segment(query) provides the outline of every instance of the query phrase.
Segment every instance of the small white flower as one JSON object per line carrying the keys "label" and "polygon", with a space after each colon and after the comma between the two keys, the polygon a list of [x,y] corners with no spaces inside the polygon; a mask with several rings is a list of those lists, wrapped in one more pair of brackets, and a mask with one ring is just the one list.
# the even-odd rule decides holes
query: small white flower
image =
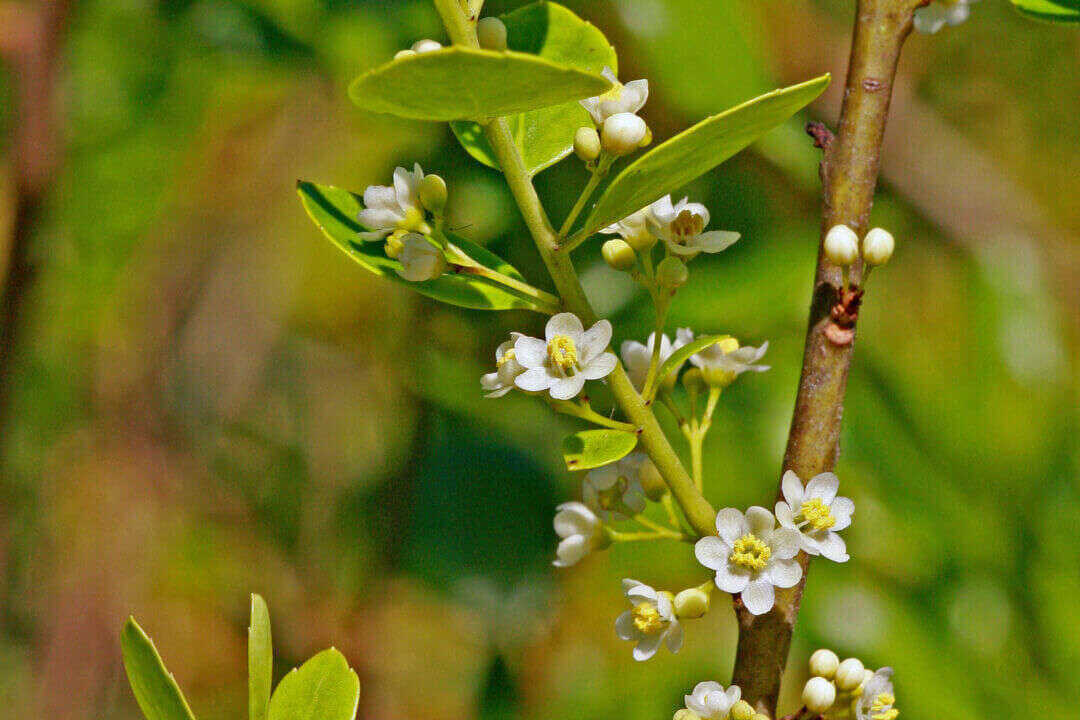
{"label": "small white flower", "polygon": [[583,483],[583,500],[605,521],[620,521],[639,514],[645,510],[646,500],[639,475],[642,467],[646,462],[650,462],[646,453],[634,452],[613,463],[596,468],[588,472]]}
{"label": "small white flower", "polygon": [[521,333],[511,332],[511,339],[500,344],[496,351],[496,372],[486,374],[481,377],[481,387],[489,393],[484,397],[491,398],[501,397],[515,387],[514,381],[516,377],[525,371],[524,366],[517,362],[514,347],[517,339],[525,336]]}
{"label": "small white flower", "polygon": [[516,360],[527,370],[515,378],[515,384],[523,390],[535,392],[548,390],[552,398],[566,400],[576,397],[581,392],[586,380],[598,380],[610,374],[617,364],[615,354],[605,351],[611,339],[612,329],[610,322],[601,319],[586,332],[580,320],[573,313],[560,313],[550,318],[545,329],[545,340],[524,336],[519,337],[515,343]]}
{"label": "small white flower", "polygon": [[[764,372],[770,369],[770,366],[754,364],[764,356],[768,348],[768,341],[758,348],[751,346],[740,346],[735,338],[728,337],[689,357],[691,364],[701,369],[707,381],[711,384],[724,386],[731,383],[743,372]],[[693,342],[694,332],[684,328],[677,331],[677,342],[683,345]]]}
{"label": "small white flower", "polygon": [[358,221],[369,230],[358,234],[362,240],[381,240],[392,233],[402,234],[412,231],[424,233],[430,232],[430,228],[426,222],[419,195],[420,184],[425,175],[419,164],[415,164],[413,173],[399,167],[394,170],[394,186],[369,186],[364,192],[363,199],[365,208],[358,213]]}
{"label": "small white flower", "polygon": [[600,519],[588,508],[580,502],[569,502],[558,505],[554,521],[554,530],[561,539],[556,550],[557,559],[552,564],[558,567],[568,567],[577,563],[593,549],[601,539],[602,525]]}
{"label": "small white flower", "polygon": [[875,672],[872,677],[863,684],[861,694],[855,705],[856,716],[858,720],[895,720],[900,713],[894,706],[895,702],[894,688],[891,679],[893,671],[891,667],[883,667]]}
{"label": "small white flower", "polygon": [[789,528],[776,528],[774,515],[765,508],[753,506],[744,514],[733,508],[722,509],[716,516],[717,536],[705,536],[695,544],[695,555],[700,563],[715,572],[715,583],[723,592],[740,593],[743,604],[753,615],[761,615],[772,609],[775,599],[774,587],[791,588],[802,578],[802,567],[795,558],[799,549],[799,533]]}
{"label": "small white flower", "polygon": [[716,253],[725,250],[741,238],[739,233],[727,231],[704,231],[710,220],[710,214],[706,207],[699,203],[690,203],[685,197],[673,206],[670,194],[655,202],[650,208],[650,228],[653,233],[662,239],[673,254],[691,257],[701,252]]}
{"label": "small white flower", "polygon": [[605,120],[610,116],[621,113],[629,113],[636,114],[644,105],[648,97],[648,81],[644,79],[632,81],[624,85],[619,82],[614,72],[609,67],[605,67],[601,74],[612,83],[614,87],[602,95],[578,101],[590,114],[593,120],[598,127],[603,125]]}
{"label": "small white flower", "polygon": [[[624,341],[620,348],[620,354],[627,373],[634,387],[640,392],[643,388],[654,349],[656,336],[655,332],[649,335],[647,345],[633,340]],[[685,343],[678,337],[674,343],[663,333],[660,337],[660,346],[659,363],[663,364],[675,351],[682,347]],[[678,373],[676,369],[672,376]]]}
{"label": "small white flower", "polygon": [[691,694],[683,696],[686,707],[704,720],[726,720],[731,709],[741,698],[741,689],[736,685],[731,685],[726,691],[721,684],[712,681],[698,683]]}
{"label": "small white flower", "polygon": [[408,233],[401,239],[402,245],[397,257],[402,267],[397,270],[398,274],[405,279],[414,282],[419,282],[436,279],[444,274],[447,268],[447,263],[442,250],[434,245],[423,235],[416,233]]}
{"label": "small white flower", "polygon": [[914,28],[923,34],[934,34],[946,25],[954,26],[966,21],[970,13],[970,4],[977,0],[935,0],[927,6],[918,8],[915,12],[914,19]]}
{"label": "small white flower", "polygon": [[783,475],[781,488],[784,500],[776,503],[775,510],[776,516],[783,527],[795,529],[800,533],[800,547],[810,555],[821,555],[836,562],[847,562],[846,542],[836,533],[850,526],[854,505],[853,501],[846,497],[836,497],[839,481],[834,473],[822,473],[811,479],[805,487],[794,471],[788,470]]}
{"label": "small white flower", "polygon": [[650,207],[646,207],[615,223],[600,230],[601,234],[616,234],[623,238],[630,246],[639,251],[651,248],[658,238],[649,230],[649,222],[652,217]]}
{"label": "small white flower", "polygon": [[659,592],[649,586],[632,579],[623,579],[624,592],[632,607],[617,618],[615,625],[616,633],[621,639],[636,642],[633,654],[634,659],[640,661],[648,660],[654,655],[662,643],[666,642],[669,651],[676,653],[681,648],[683,640],[683,632],[680,624],[674,613],[672,595],[667,592]]}

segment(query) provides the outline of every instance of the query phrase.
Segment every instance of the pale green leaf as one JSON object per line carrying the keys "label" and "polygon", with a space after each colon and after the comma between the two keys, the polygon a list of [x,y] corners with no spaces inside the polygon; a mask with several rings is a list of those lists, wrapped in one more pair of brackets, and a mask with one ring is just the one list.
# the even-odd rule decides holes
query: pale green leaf
{"label": "pale green leaf", "polygon": [[657,372],[657,376],[654,386],[658,386],[665,377],[672,372],[678,370],[691,356],[730,336],[724,335],[699,337],[674,351],[660,366]]}
{"label": "pale green leaf", "polygon": [[[343,189],[301,181],[298,185],[298,193],[308,214],[328,239],[363,267],[379,276],[408,285],[424,295],[456,306],[487,310],[536,309],[532,301],[510,289],[486,278],[470,275],[449,273],[437,279],[418,283],[406,281],[397,274],[396,269],[401,267],[397,261],[385,256],[383,242],[364,242],[358,235],[363,229],[356,218],[363,206],[361,197]],[[469,241],[451,234],[450,240],[476,261],[514,279],[523,280],[519,272],[496,255]]]}
{"label": "pale green leaf", "polygon": [[636,433],[609,429],[595,429],[578,432],[564,438],[562,445],[564,460],[568,469],[572,471],[589,469],[615,462],[630,453],[636,447],[638,439]]}
{"label": "pale green leaf", "polygon": [[249,720],[266,720],[272,685],[272,670],[273,658],[271,629],[267,605],[262,597],[257,594],[251,594],[251,615],[248,635]]}
{"label": "pale green leaf", "polygon": [[830,78],[825,75],[813,80],[765,94],[715,116],[710,117],[649,151],[625,168],[607,187],[575,237],[585,237],[604,227],[622,219],[681,187],[714,168],[744,148],[769,130],[783,122],[818,97],[828,85]]}
{"label": "pale green leaf", "polygon": [[269,707],[268,720],[354,720],[360,695],[360,686],[357,674],[350,669],[344,655],[332,648],[317,654],[285,676],[274,691]]}
{"label": "pale green leaf", "polygon": [[121,632],[121,645],[123,661],[128,679],[138,704],[147,720],[194,720],[194,716],[172,674],[167,671],[162,660],[153,643],[133,618],[129,618]]}
{"label": "pale green leaf", "polygon": [[[508,29],[508,45],[511,50],[535,54],[551,61],[592,73],[600,73],[606,66],[617,72],[617,58],[614,50],[599,30],[561,5],[549,2],[535,2],[500,17]],[[578,128],[592,125],[591,117],[575,99],[564,104],[531,111],[509,117],[508,122],[513,137],[530,175],[534,175],[572,153],[574,136]],[[494,154],[476,123],[455,122],[451,126],[460,143],[477,161],[499,170]]]}
{"label": "pale green leaf", "polygon": [[1080,0],[1012,0],[1014,6],[1023,14],[1029,17],[1045,21],[1075,23],[1080,22]]}
{"label": "pale green leaf", "polygon": [[462,47],[452,47],[398,59],[374,69],[355,80],[349,88],[349,96],[357,105],[368,110],[416,119],[438,121],[463,120],[483,120],[561,104],[600,94],[611,88],[610,83],[597,73],[583,71],[536,56],[512,51],[500,52]]}

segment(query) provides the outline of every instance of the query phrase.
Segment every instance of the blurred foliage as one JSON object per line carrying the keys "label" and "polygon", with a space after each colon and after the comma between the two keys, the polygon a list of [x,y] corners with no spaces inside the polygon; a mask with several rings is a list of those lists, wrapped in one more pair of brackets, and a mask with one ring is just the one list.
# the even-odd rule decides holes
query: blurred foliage
{"label": "blurred foliage", "polygon": [[[480,314],[438,306],[356,268],[320,237],[295,202],[294,179],[308,176],[354,190],[386,181],[395,165],[416,162],[448,179],[454,228],[541,282],[544,273],[497,173],[472,163],[445,127],[364,114],[345,99],[348,81],[422,37],[443,37],[427,0],[91,0],[78,4],[65,51],[63,86],[66,159],[32,246],[39,270],[21,336],[11,419],[0,440],[0,699],[14,717],[131,719],[138,711],[123,679],[116,636],[127,615],[144,617],[200,719],[242,716],[247,592],[260,591],[274,608],[275,680],[316,649],[336,644],[362,677],[361,718],[666,718],[700,679],[729,680],[735,624],[723,608],[689,625],[684,651],[639,666],[612,631],[624,574],[675,589],[705,579],[690,554],[667,546],[613,549],[605,559],[554,574],[552,508],[579,491],[559,458],[558,438],[573,427],[523,396],[481,401],[477,380],[508,330],[540,328],[530,313]],[[1004,3],[981,2],[966,25],[909,42],[902,69],[914,92],[896,107],[898,129],[915,104],[938,121],[939,134],[902,137],[942,173],[978,154],[998,175],[974,174],[930,205],[915,203],[889,166],[873,218],[900,238],[897,256],[871,279],[850,386],[839,474],[858,507],[847,566],[814,564],[792,655],[790,694],[809,651],[822,644],[896,667],[901,708],[912,717],[976,718],[1062,711],[1080,689],[1076,523],[1080,521],[1077,296],[1080,166],[1080,38],[1074,30],[1027,22]],[[816,154],[795,120],[686,190],[711,208],[714,226],[741,231],[743,239],[721,257],[700,261],[673,308],[673,324],[770,343],[771,373],[743,379],[724,394],[707,454],[708,493],[715,504],[746,506],[772,497],[797,380],[818,221]],[[653,82],[645,114],[660,139],[753,95],[828,71],[841,79],[851,3],[832,0],[578,0],[567,4],[603,29],[618,47],[622,77]],[[579,251],[589,294],[616,325],[615,342],[645,336],[651,323],[646,302],[602,263],[594,240]],[[999,210],[1002,233],[961,239],[935,219],[965,212],[963,199],[1007,177],[1023,196]],[[536,177],[554,217],[561,218],[586,174],[568,161]],[[1056,232],[1013,233],[1009,218],[1036,205]],[[785,58],[828,57],[790,77]],[[519,7],[520,0],[487,0],[489,14]],[[10,79],[0,73],[0,97],[10,98]],[[939,154],[947,140],[968,154]],[[0,129],[14,122],[2,105]]]}

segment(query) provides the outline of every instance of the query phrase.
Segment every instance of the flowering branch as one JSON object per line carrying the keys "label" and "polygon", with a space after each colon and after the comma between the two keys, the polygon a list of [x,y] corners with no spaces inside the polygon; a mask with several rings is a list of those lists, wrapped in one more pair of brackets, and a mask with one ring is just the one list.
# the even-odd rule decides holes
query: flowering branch
{"label": "flowering branch", "polygon": [[[822,162],[823,200],[822,244],[819,252],[800,384],[782,468],[806,479],[832,470],[836,461],[846,385],[853,349],[854,319],[840,327],[832,312],[844,287],[842,268],[827,258],[823,240],[830,229],[843,223],[860,235],[866,231],[878,175],[882,141],[901,47],[911,30],[914,12],[925,0],[858,0],[850,59],[839,128],[834,138],[814,133],[825,153]],[[757,617],[738,605],[739,639],[732,682],[742,689],[743,698],[771,717],[775,717],[777,697],[806,578],[804,573],[801,582],[778,596],[773,611]],[[863,262],[856,258],[850,268],[852,282],[857,286],[863,279]],[[804,571],[810,560],[804,552],[799,557]]]}

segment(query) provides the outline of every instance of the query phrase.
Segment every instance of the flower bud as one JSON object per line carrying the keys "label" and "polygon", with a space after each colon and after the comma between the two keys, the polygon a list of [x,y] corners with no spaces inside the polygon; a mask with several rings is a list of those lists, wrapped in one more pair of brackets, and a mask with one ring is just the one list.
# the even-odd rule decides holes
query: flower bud
{"label": "flower bud", "polygon": [[856,658],[849,658],[840,663],[835,673],[835,681],[839,690],[846,692],[852,692],[862,684],[864,675],[865,668],[862,662]]}
{"label": "flower bud", "polygon": [[753,720],[754,715],[756,714],[754,709],[749,703],[744,700],[739,700],[730,708],[730,716],[732,720]]}
{"label": "flower bud", "polygon": [[411,49],[416,53],[421,54],[438,50],[443,48],[442,44],[437,41],[430,39],[423,39],[413,44]]}
{"label": "flower bud", "polygon": [[809,670],[811,675],[828,679],[833,678],[839,665],[839,659],[835,652],[827,649],[819,649],[810,656],[809,663]]}
{"label": "flower bud", "polygon": [[858,256],[859,251],[858,244],[858,237],[850,227],[841,224],[832,227],[827,233],[824,242],[825,256],[834,264],[842,266],[848,266],[854,263]]}
{"label": "flower bud", "polygon": [[663,478],[654,464],[651,459],[645,458],[638,469],[638,479],[647,498],[653,502],[657,502],[661,500],[667,492],[667,486]]}
{"label": "flower bud", "polygon": [[680,287],[685,284],[688,279],[688,271],[684,262],[673,256],[669,256],[662,261],[657,268],[656,275],[656,281],[662,287],[673,289]]}
{"label": "flower bud", "polygon": [[440,215],[446,204],[448,195],[446,182],[439,175],[433,174],[428,174],[422,180],[419,187],[419,195],[422,205],[429,211],[436,215]]}
{"label": "flower bud", "polygon": [[396,259],[399,255],[403,246],[402,241],[400,236],[396,234],[392,234],[387,237],[384,247],[384,251],[388,258]]}
{"label": "flower bud", "polygon": [[418,282],[436,279],[442,275],[447,269],[447,262],[441,249],[436,247],[425,237],[417,233],[409,233],[401,239],[402,246],[397,258],[403,267],[397,273],[405,279],[414,282]]}
{"label": "flower bud", "polygon": [[807,709],[816,714],[823,714],[832,707],[836,699],[836,689],[832,682],[821,677],[812,677],[805,685],[802,692],[802,700]]}
{"label": "flower bud", "polygon": [[710,597],[708,593],[698,588],[688,588],[678,593],[674,599],[674,608],[676,616],[681,619],[694,619],[702,617],[708,610],[710,605]]}
{"label": "flower bud", "polygon": [[862,253],[864,260],[871,265],[882,265],[888,262],[892,255],[895,247],[895,239],[891,233],[881,228],[872,228],[863,239]]}
{"label": "flower bud", "polygon": [[646,127],[646,133],[642,140],[639,144],[638,148],[644,148],[648,146],[652,143],[653,139],[653,134],[650,128]]}
{"label": "flower bud", "polygon": [[619,271],[627,271],[634,267],[636,263],[636,256],[632,247],[623,240],[619,239],[612,239],[605,242],[601,249],[602,256],[607,265],[613,269]]}
{"label": "flower bud", "polygon": [[601,144],[600,137],[595,128],[584,126],[577,130],[574,140],[574,151],[578,158],[585,162],[591,162],[599,157],[601,150]]}
{"label": "flower bud", "polygon": [[417,52],[411,49],[403,49],[395,54],[394,60],[398,60],[409,57],[417,55]]}
{"label": "flower bud", "polygon": [[631,153],[638,148],[645,137],[648,129],[643,119],[632,113],[617,113],[609,117],[604,121],[601,132],[602,148],[612,155],[617,157]]}
{"label": "flower bud", "polygon": [[673,716],[673,720],[701,720],[700,716],[688,709],[684,708],[677,711]]}
{"label": "flower bud", "polygon": [[706,389],[707,385],[703,376],[702,370],[696,367],[692,367],[685,372],[682,377],[683,386],[690,392],[702,392]]}
{"label": "flower bud", "polygon": [[493,16],[482,18],[477,24],[477,35],[480,47],[486,49],[500,51],[507,49],[507,29],[504,23],[498,18]]}

